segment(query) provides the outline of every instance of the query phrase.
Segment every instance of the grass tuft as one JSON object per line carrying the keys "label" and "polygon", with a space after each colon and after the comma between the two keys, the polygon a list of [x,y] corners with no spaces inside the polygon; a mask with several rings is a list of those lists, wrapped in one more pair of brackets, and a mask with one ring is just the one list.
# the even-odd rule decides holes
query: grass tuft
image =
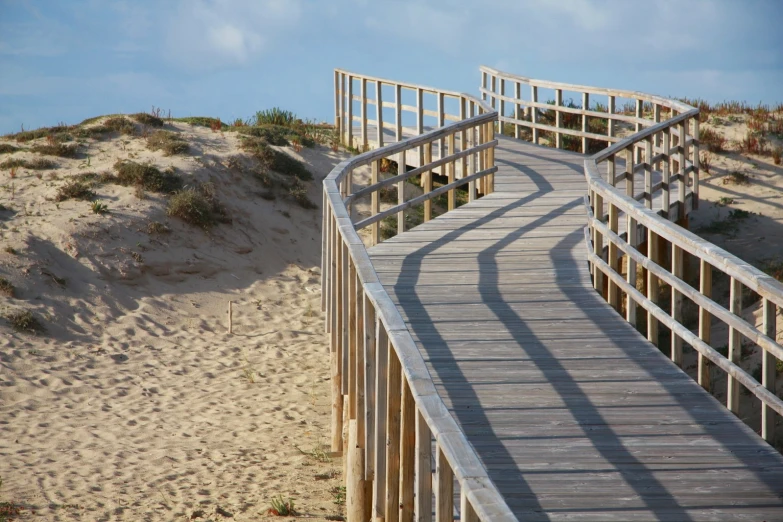
{"label": "grass tuft", "polygon": [[170,233],[170,229],[164,224],[156,221],[153,221],[148,224],[147,228],[147,232],[149,235],[156,234],[163,234]]}
{"label": "grass tuft", "polygon": [[312,180],[313,176],[303,163],[283,152],[272,148],[264,139],[253,137],[246,137],[241,143],[240,147],[258,160],[262,168],[271,170],[287,176],[292,176],[304,180]]}
{"label": "grass tuft", "polygon": [[170,156],[174,154],[179,154],[187,152],[189,145],[179,134],[169,131],[159,130],[147,137],[147,148],[153,151],[162,150],[166,156]]}
{"label": "grass tuft", "polygon": [[7,160],[0,165],[0,169],[14,169],[19,167],[34,170],[52,169],[57,167],[57,164],[51,160],[43,158],[36,158],[32,160],[26,160],[16,158]]}
{"label": "grass tuft", "polygon": [[151,127],[155,127],[159,128],[164,126],[164,122],[161,118],[148,113],[137,113],[130,115],[130,118],[141,124],[146,125]]}
{"label": "grass tuft", "polygon": [[258,111],[255,116],[255,124],[258,125],[270,124],[282,126],[290,126],[297,123],[298,119],[293,112],[275,107],[271,109]]}
{"label": "grass tuft", "polygon": [[270,503],[271,507],[267,511],[268,514],[276,516],[296,516],[297,514],[295,509],[294,500],[290,498],[286,501],[284,500],[281,494],[277,498],[273,498]]}
{"label": "grass tuft", "polygon": [[91,201],[96,197],[96,193],[91,188],[90,184],[84,181],[77,179],[70,180],[64,185],[58,188],[55,199],[58,202],[74,199],[78,200]]}
{"label": "grass tuft", "polygon": [[227,222],[225,210],[218,200],[215,187],[210,182],[194,187],[188,187],[173,194],[169,200],[167,210],[167,215],[181,219],[186,222],[204,229],[208,229],[220,222]]}
{"label": "grass tuft", "polygon": [[103,127],[112,131],[125,135],[134,135],[136,132],[136,128],[133,122],[124,116],[113,116],[103,122]]}
{"label": "grass tuft", "polygon": [[13,284],[9,280],[4,277],[0,277],[0,295],[4,295],[8,297],[15,297],[15,288]]}
{"label": "grass tuft", "polygon": [[38,318],[29,310],[18,310],[8,313],[5,317],[14,329],[21,332],[40,333],[44,332],[45,328]]}
{"label": "grass tuft", "polygon": [[42,144],[33,146],[30,150],[36,153],[53,156],[68,158],[76,158],[78,148],[76,144],[51,143],[49,144]]}
{"label": "grass tuft", "polygon": [[0,154],[4,154],[16,152],[16,151],[21,150],[20,149],[12,145],[3,143],[1,144],[0,145]]}
{"label": "grass tuft", "polygon": [[182,122],[187,123],[194,126],[200,126],[209,128],[213,128],[218,124],[222,130],[228,127],[228,125],[221,123],[219,118],[205,117],[184,117],[182,118],[174,118],[174,121]]}
{"label": "grass tuft", "polygon": [[127,160],[119,160],[114,164],[114,168],[117,172],[116,183],[125,186],[141,186],[146,190],[161,193],[171,193],[179,189],[182,185],[182,179],[170,169],[163,171],[149,164],[142,164]]}

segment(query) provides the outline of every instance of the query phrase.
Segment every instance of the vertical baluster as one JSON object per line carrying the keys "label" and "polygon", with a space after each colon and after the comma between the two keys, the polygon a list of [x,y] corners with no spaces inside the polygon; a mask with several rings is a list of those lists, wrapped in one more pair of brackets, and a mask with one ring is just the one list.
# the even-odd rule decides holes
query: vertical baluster
{"label": "vertical baluster", "polygon": [[432,522],[432,438],[430,430],[421,412],[416,412],[416,470],[415,474],[416,488],[415,501],[416,499],[415,513],[417,522]]}
{"label": "vertical baluster", "polygon": [[363,295],[364,315],[364,344],[363,348],[365,368],[364,373],[364,439],[365,459],[365,479],[371,482],[374,478],[375,429],[376,396],[374,391],[376,380],[376,338],[377,334],[376,327],[377,320],[374,305],[367,295]]}
{"label": "vertical baluster", "polygon": [[[604,214],[603,205],[603,197],[599,193],[595,192],[593,194],[594,216],[597,221],[602,222]],[[603,236],[596,226],[593,229],[594,235],[593,240],[594,254],[599,257],[603,258]],[[603,293],[603,273],[597,266],[593,266],[594,287],[599,293]]]}
{"label": "vertical baluster", "polygon": [[386,500],[387,492],[386,487],[387,469],[386,458],[388,406],[387,380],[388,374],[389,341],[386,329],[383,323],[377,317],[376,322],[376,341],[375,358],[376,362],[375,385],[376,406],[374,424],[374,433],[375,437],[374,448],[373,515],[376,519],[384,517],[386,510]]}
{"label": "vertical baluster", "polygon": [[645,183],[645,207],[651,210],[653,201],[652,178],[652,167],[651,163],[652,151],[652,140],[649,136],[645,141],[645,156],[644,161]]}
{"label": "vertical baluster", "polygon": [[487,88],[487,80],[488,74],[482,70],[481,74],[482,78],[481,83],[482,90],[481,94],[482,100],[486,101],[487,99],[487,94],[488,93],[484,92]]}
{"label": "vertical baluster", "polygon": [[[641,119],[643,118],[643,100],[637,98],[636,103],[636,118]],[[642,127],[638,120],[635,124],[635,132],[640,132]],[[649,156],[647,160],[649,163]]]}
{"label": "vertical baluster", "polygon": [[341,73],[335,69],[334,74],[335,102],[335,116],[334,123],[337,136],[342,136],[342,124],[341,101],[341,97],[343,94],[341,86]]}
{"label": "vertical baluster", "polygon": [[366,149],[368,146],[367,123],[367,80],[362,77],[360,84],[360,94],[361,102],[360,100],[361,112],[361,130],[362,150]]}
{"label": "vertical baluster", "polygon": [[[585,92],[582,96],[582,111],[589,111],[589,93]],[[582,119],[582,132],[587,134],[589,127],[588,116],[585,114],[583,114]],[[583,136],[582,139],[582,153],[587,155],[588,147],[588,138]]]}
{"label": "vertical baluster", "polygon": [[[682,280],[684,275],[684,257],[682,248],[672,242],[672,274],[677,278]],[[682,323],[682,317],[683,295],[672,286],[671,291],[671,304],[672,318],[679,323]],[[682,338],[672,330],[671,333],[671,358],[673,362],[679,366],[682,366],[682,353],[683,347]]]}
{"label": "vertical baluster", "polygon": [[612,154],[606,161],[607,169],[606,179],[608,183],[614,187],[616,186],[616,155]]}
{"label": "vertical baluster", "polygon": [[502,134],[502,124],[503,126],[502,118],[505,117],[505,99],[504,101],[505,93],[505,80],[501,78],[499,86],[500,90],[499,117],[498,122],[499,130]]}
{"label": "vertical baluster", "polygon": [[[614,137],[614,121],[612,116],[615,112],[615,96],[608,96],[607,115],[607,137]],[[613,140],[609,140],[610,145]]]}
{"label": "vertical baluster", "polygon": [[[487,151],[488,163],[486,168],[491,168],[495,166],[495,147],[490,147]],[[489,186],[488,190],[490,194],[494,192],[495,173],[491,173],[489,176]],[[489,124],[488,128],[489,132],[488,141],[494,141],[495,137],[495,131],[494,124]]]}
{"label": "vertical baluster", "polygon": [[[451,161],[443,168],[447,168],[448,182],[449,183],[455,182],[455,170],[456,166],[455,161]],[[447,192],[448,208],[449,212],[454,209],[456,205],[456,190],[452,189]],[[455,152],[455,134],[450,134],[447,139],[448,147],[448,154],[452,156]]]}
{"label": "vertical baluster", "polygon": [[348,387],[347,392],[349,403],[349,419],[354,420],[357,416],[357,374],[356,370],[357,366],[357,342],[356,335],[358,323],[357,318],[357,282],[356,269],[353,260],[349,257],[349,266],[348,307],[349,320],[348,329],[348,347],[347,367],[345,373],[348,377]]}
{"label": "vertical baluster", "polygon": [[[476,145],[475,136],[475,127],[472,127],[467,130],[467,147],[471,148]],[[475,173],[475,154],[470,154],[470,158],[466,158],[467,166],[467,175],[469,176]],[[476,183],[474,179],[468,183],[468,192],[469,202],[476,200]],[[469,117],[474,117],[474,103],[470,102],[470,110]]]}
{"label": "vertical baluster", "polygon": [[402,379],[402,398],[400,452],[400,522],[413,522],[414,508],[414,495],[416,458],[416,439],[415,435],[416,409],[410,386],[403,374]]}
{"label": "vertical baluster", "polygon": [[[631,324],[637,326],[637,303],[632,299],[630,294],[626,295],[626,320]],[[636,261],[630,258],[630,256],[626,256],[627,267],[626,278],[628,284],[635,288],[637,284],[637,266]],[[627,239],[630,246],[636,248],[637,244],[637,223],[635,219],[627,215]]]}
{"label": "vertical baluster", "polygon": [[358,423],[356,419],[351,419],[348,423],[348,451],[345,457],[347,464],[346,468],[347,472],[345,476],[346,488],[346,509],[348,522],[363,522],[367,520],[365,516],[365,511],[367,504],[364,474],[364,452],[357,444],[359,440],[358,429]]}
{"label": "vertical baluster", "polygon": [[[648,254],[648,258],[655,263],[661,265],[660,260],[659,243],[657,234],[648,229],[647,244]],[[651,270],[647,270],[647,298],[657,304],[659,295],[659,288],[658,279]],[[650,342],[657,346],[659,338],[658,331],[658,321],[649,310],[647,313],[647,337]]]}
{"label": "vertical baluster", "polygon": [[699,137],[700,133],[699,126],[699,119],[698,116],[693,119],[693,134],[692,161],[694,169],[693,173],[692,198],[692,204],[694,210],[698,209],[699,195],[700,162],[700,150]]}
{"label": "vertical baluster", "polygon": [[384,138],[383,133],[384,129],[383,120],[383,107],[382,86],[382,82],[376,80],[376,112],[377,134],[377,139],[378,147],[380,148],[384,146]]}
{"label": "vertical baluster", "polygon": [[[521,110],[521,106],[518,102],[521,98],[521,82],[515,82],[515,90],[514,94],[516,102],[515,105],[514,119],[521,119],[522,116],[520,112]],[[515,139],[520,139],[520,133],[521,125],[515,123]]]}
{"label": "vertical baluster", "polygon": [[420,88],[416,88],[416,132],[418,136],[424,133],[423,126],[424,109],[423,104],[423,90]]}
{"label": "vertical baluster", "polygon": [[491,87],[490,89],[492,93],[491,97],[490,98],[490,104],[493,110],[494,109],[496,108],[496,96],[495,96],[497,92],[497,78],[495,75],[491,75],[490,78],[491,83]]}
{"label": "vertical baluster", "polygon": [[535,144],[539,144],[539,132],[537,127],[537,123],[538,119],[537,116],[538,109],[536,105],[538,102],[538,89],[536,85],[531,85],[531,98],[532,102],[531,106],[532,142]]}
{"label": "vertical baluster", "polygon": [[662,201],[661,208],[665,211],[665,215],[668,219],[671,204],[670,201],[670,170],[671,166],[670,149],[671,136],[668,127],[662,132],[662,145],[664,158],[662,164]]}
{"label": "vertical baluster", "polygon": [[[433,173],[430,169],[423,173],[424,193],[427,194],[433,190]],[[432,142],[428,142],[424,144],[424,164],[427,165],[432,162]],[[431,199],[424,202],[424,221],[426,222],[432,219],[432,201]]]}
{"label": "vertical baluster", "polygon": [[[742,285],[740,281],[732,277],[730,284],[730,311],[736,316],[741,317],[742,307]],[[727,407],[734,413],[739,415],[740,384],[730,375],[728,375],[727,396]],[[729,360],[739,365],[741,358],[741,336],[739,331],[729,325],[729,348],[728,355]]]}
{"label": "vertical baluster", "polygon": [[351,75],[347,75],[346,81],[347,85],[347,120],[346,124],[347,130],[347,137],[346,142],[348,146],[354,147],[353,138],[353,78]]}
{"label": "vertical baluster", "polygon": [[[618,248],[614,241],[609,240],[608,247],[608,261],[612,271],[618,274],[621,272],[619,264],[618,252]],[[609,304],[618,311],[620,310],[620,294],[619,287],[609,278],[607,291]],[[609,226],[612,232],[617,234],[619,229],[619,209],[613,203],[609,203]],[[613,159],[610,161],[613,163]]]}
{"label": "vertical baluster", "polygon": [[[700,278],[699,289],[700,293],[706,297],[711,298],[712,294],[712,266],[704,260],[700,258]],[[704,342],[709,345],[711,341],[711,324],[712,316],[707,310],[700,306],[699,309],[699,338]],[[698,355],[698,382],[705,390],[710,391],[711,387],[710,361],[700,353]]]}
{"label": "vertical baluster", "polygon": [[[364,292],[357,270],[356,275],[356,294],[355,298],[356,314],[356,349],[354,361],[355,385],[354,393],[355,397],[355,416],[357,423],[357,446],[363,449],[365,448],[365,391],[365,335],[364,331],[365,319]],[[362,475],[364,475],[364,464],[362,464]]]}
{"label": "vertical baluster", "polygon": [[478,516],[469,501],[466,490],[462,487],[461,492],[460,522],[479,522]]}
{"label": "vertical baluster", "polygon": [[344,398],[348,398],[350,377],[349,367],[350,339],[349,341],[350,329],[350,311],[349,313],[350,293],[349,266],[350,260],[347,247],[341,235],[340,245],[342,260],[342,279],[341,302],[341,323],[339,332],[340,336],[341,350],[341,356],[342,393]]}
{"label": "vertical baluster", "polygon": [[454,478],[452,469],[443,452],[439,445],[437,445],[436,462],[437,489],[436,496],[436,522],[453,522],[454,500]]}
{"label": "vertical baluster", "polygon": [[[555,89],[555,107],[562,107],[562,89]],[[562,113],[559,109],[555,109],[556,123],[557,130],[562,128]],[[556,133],[555,146],[558,150],[562,148],[562,133],[558,131]]]}
{"label": "vertical baluster", "polygon": [[396,142],[402,141],[402,118],[401,114],[402,110],[402,102],[401,98],[402,94],[402,86],[398,84],[395,84],[395,138]]}
{"label": "vertical baluster", "polygon": [[678,199],[679,205],[678,220],[682,220],[687,217],[685,203],[686,189],[688,178],[686,163],[685,161],[687,145],[686,144],[686,123],[684,122],[678,126],[679,134],[680,134],[679,143],[680,147],[678,155],[680,182],[678,188]]}
{"label": "vertical baluster", "polygon": [[[377,190],[371,193],[371,204],[370,213],[372,217],[378,214],[380,210],[380,194]],[[371,184],[376,185],[380,180],[380,160],[374,160],[371,165]],[[371,246],[380,243],[380,222],[376,222],[371,225]]]}
{"label": "vertical baluster", "polygon": [[[398,154],[398,175],[401,175],[407,172],[406,157],[406,151],[404,150]],[[397,228],[398,234],[402,234],[405,230],[405,211],[403,209],[397,213]],[[404,190],[406,181],[402,180],[397,183],[398,200],[398,204],[404,203],[405,199]]]}
{"label": "vertical baluster", "polygon": [[[774,394],[776,392],[775,388],[776,374],[776,358],[768,351],[763,348],[762,355],[762,386],[769,390]],[[763,302],[763,326],[764,334],[777,343],[776,313],[777,309],[775,303],[764,297]],[[774,440],[776,417],[776,412],[766,404],[762,403],[762,413],[761,434],[764,439],[770,443]]]}
{"label": "vertical baluster", "polygon": [[332,334],[332,345],[331,376],[332,388],[331,451],[336,452],[342,451],[343,440],[342,435],[343,402],[342,381],[342,297],[343,287],[342,252],[340,236],[335,221],[332,226],[334,230],[332,247],[335,260],[335,266],[334,275],[335,279],[332,305],[333,309]]}
{"label": "vertical baluster", "polygon": [[399,488],[400,482],[400,442],[402,383],[401,384],[402,370],[401,365],[395,350],[390,347],[388,351],[387,396],[387,430],[386,453],[386,489],[385,522],[398,522],[400,512],[399,508],[400,502]]}
{"label": "vertical baluster", "polygon": [[345,122],[346,112],[346,76],[344,73],[340,73],[340,126],[339,141],[343,144],[347,144],[346,138],[346,134],[347,130]]}
{"label": "vertical baluster", "polygon": [[[442,128],[445,124],[445,102],[443,93],[438,93],[437,98],[438,103],[437,106],[437,114],[438,112],[437,122],[438,128]],[[441,138],[438,143],[438,159],[442,159],[444,156],[444,140],[445,139]]]}
{"label": "vertical baluster", "polygon": [[[321,312],[327,312],[326,304],[328,293],[328,257],[329,253],[328,244],[328,232],[330,208],[329,210],[327,191],[322,192],[322,216],[321,227],[322,237],[321,260]],[[326,332],[329,332],[328,318],[326,324]],[[325,315],[328,317],[328,313]]]}

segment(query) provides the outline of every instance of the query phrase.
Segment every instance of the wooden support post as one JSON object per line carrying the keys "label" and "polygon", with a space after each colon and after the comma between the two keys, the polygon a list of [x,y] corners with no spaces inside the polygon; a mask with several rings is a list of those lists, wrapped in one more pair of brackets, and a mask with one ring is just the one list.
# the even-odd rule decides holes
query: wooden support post
{"label": "wooden support post", "polygon": [[[631,298],[630,294],[626,294],[626,320],[635,327],[637,327],[637,303]],[[635,288],[637,287],[637,266],[636,261],[630,258],[630,256],[626,256],[627,269],[626,278],[628,284]],[[627,218],[627,236],[629,245],[635,248],[637,247],[637,231],[638,229],[636,220],[629,215]]]}
{"label": "wooden support post", "polygon": [[[582,96],[582,109],[585,111],[589,110],[589,93],[585,92]],[[582,132],[587,133],[589,129],[588,120],[588,116],[583,114],[582,119]],[[588,138],[583,136],[582,139],[582,153],[587,155],[588,147]],[[613,160],[610,162],[613,164]],[[614,183],[612,180],[612,186]]]}
{"label": "wooden support post", "polygon": [[341,100],[344,94],[342,88],[342,74],[335,69],[334,74],[335,102],[335,116],[334,123],[337,136],[342,136],[342,123]]}
{"label": "wooden support post", "polygon": [[692,204],[694,210],[698,209],[699,197],[700,162],[700,150],[699,137],[700,133],[699,126],[699,118],[695,117],[692,121],[694,126],[693,133],[692,162],[694,169],[692,176],[693,181],[691,189],[692,191]]}
{"label": "wooden support post", "polygon": [[416,457],[416,439],[415,435],[416,407],[409,384],[402,373],[401,435],[400,440],[400,473],[399,477],[400,485],[400,522],[413,522],[414,508],[414,497]]}
{"label": "wooden support post", "polygon": [[[739,416],[740,383],[734,379],[731,375],[728,375],[727,392],[727,405],[728,409]],[[740,281],[732,277],[730,284],[730,311],[737,316],[741,318],[742,306],[742,285]],[[741,336],[740,332],[729,325],[729,342],[728,359],[738,365],[741,360]]]}
{"label": "wooden support post", "polygon": [[[611,278],[608,278],[608,287],[607,291],[609,304],[619,312],[620,310],[620,290],[618,286],[612,282]],[[608,262],[611,268],[615,273],[620,274],[620,270],[618,254],[619,254],[617,244],[610,240],[608,246]],[[609,227],[616,235],[619,230],[619,210],[615,204],[609,203]]]}
{"label": "wooden support post", "polygon": [[[499,101],[499,115],[501,118],[505,116],[505,100],[503,99],[505,96],[505,80],[501,78],[499,84],[500,94]],[[502,126],[502,120],[499,117],[498,121],[498,125]],[[502,134],[502,127],[498,130],[500,130]]]}
{"label": "wooden support post", "polygon": [[348,522],[366,522],[365,513],[367,500],[366,497],[364,471],[364,450],[358,446],[357,424],[357,420],[349,420],[348,434],[349,448],[347,457],[348,461],[346,481],[346,509]]}
{"label": "wooden support post", "polygon": [[336,452],[342,452],[343,442],[342,430],[343,414],[343,398],[342,365],[344,342],[343,299],[345,278],[344,269],[344,259],[341,236],[335,231],[335,238],[334,247],[336,251],[336,259],[335,304],[336,311],[332,331],[333,348],[332,355],[332,415],[331,432],[332,438],[331,451]]}
{"label": "wooden support post", "polygon": [[532,141],[535,144],[539,144],[539,132],[537,126],[537,115],[538,109],[535,105],[538,101],[538,90],[537,86],[531,84],[531,99],[534,105],[531,107]]}
{"label": "wooden support post", "polygon": [[[475,170],[476,160],[476,154],[471,154],[469,158],[466,158],[467,164],[467,170],[466,175],[470,176],[477,171]],[[476,128],[473,127],[467,130],[467,148],[469,149],[476,145]],[[469,202],[473,202],[476,198],[477,184],[475,180],[468,182]],[[470,104],[469,118],[475,115],[473,101]]]}
{"label": "wooden support post", "polygon": [[608,98],[607,112],[608,116],[607,127],[607,137],[614,137],[614,121],[612,116],[615,112],[615,96],[610,95]]}
{"label": "wooden support post", "polygon": [[645,168],[644,166],[645,178],[645,207],[651,210],[653,202],[652,164],[651,165],[652,151],[652,139],[648,137],[645,141],[645,151],[644,149],[645,156],[644,160]]}
{"label": "wooden support post", "polygon": [[[447,177],[448,183],[454,182],[456,177],[455,172],[456,165],[455,161],[452,161],[445,166],[447,170]],[[456,207],[456,188],[448,191],[447,195],[448,209],[450,211]],[[455,134],[450,134],[447,139],[448,149],[448,155],[454,154],[455,150]]]}
{"label": "wooden support post", "polygon": [[347,394],[349,401],[349,419],[353,420],[357,418],[357,375],[356,371],[357,365],[357,341],[356,337],[357,325],[357,280],[356,269],[352,259],[349,258],[348,315],[349,319],[348,330],[348,356],[345,360],[347,361],[347,368],[344,367],[344,373],[348,378]]}
{"label": "wooden support post", "polygon": [[362,151],[368,147],[367,120],[367,80],[363,77],[360,84],[361,114],[361,131]]}
{"label": "wooden support post", "polygon": [[496,109],[496,98],[495,94],[497,93],[497,78],[494,74],[490,76],[491,85],[490,89],[492,93],[490,100],[490,104],[492,109]]}
{"label": "wooden support post", "polygon": [[436,494],[436,522],[453,522],[454,498],[454,486],[453,482],[454,478],[452,469],[443,452],[439,445],[437,446],[436,461],[437,491]]}
{"label": "wooden support post", "polygon": [[[371,216],[377,215],[380,211],[380,194],[378,190],[371,193],[371,205],[370,212]],[[380,180],[380,160],[374,160],[371,165],[371,181],[372,185],[376,185]],[[370,241],[372,247],[380,242],[380,222],[376,222],[371,225],[371,237]]]}
{"label": "wooden support post", "polygon": [[415,475],[416,489],[415,498],[416,502],[415,511],[416,522],[432,522],[432,439],[431,432],[421,412],[416,412],[416,470]]}
{"label": "wooden support post", "polygon": [[387,492],[386,487],[387,468],[386,461],[387,435],[388,403],[387,383],[388,373],[389,341],[386,329],[380,318],[376,318],[376,349],[375,358],[376,362],[375,383],[376,411],[375,409],[374,433],[375,437],[373,495],[373,517],[376,519],[385,517]]}
{"label": "wooden support post", "polygon": [[356,294],[355,298],[356,314],[356,332],[355,337],[356,341],[356,349],[354,361],[355,385],[354,395],[355,397],[355,417],[357,421],[357,434],[358,432],[357,446],[363,449],[365,448],[365,437],[366,429],[365,422],[366,418],[365,403],[365,369],[366,365],[365,356],[366,349],[365,344],[366,341],[364,329],[365,323],[365,298],[363,287],[357,273],[355,277],[356,283]]}
{"label": "wooden support post", "polygon": [[[562,89],[555,89],[555,107],[562,107]],[[555,109],[556,123],[557,130],[562,128],[562,113],[559,109]],[[558,131],[556,133],[555,146],[558,150],[562,148],[562,133]]]}
{"label": "wooden support post", "polygon": [[387,429],[386,452],[386,487],[385,522],[399,522],[400,507],[400,444],[401,436],[400,429],[401,425],[402,371],[401,365],[395,350],[390,347],[388,351],[387,382]]}
{"label": "wooden support post", "polygon": [[[403,174],[407,172],[406,157],[406,151],[404,150],[398,154],[398,174]],[[402,234],[405,230],[405,210],[402,210],[397,213],[397,233]],[[405,181],[399,181],[397,184],[398,205],[404,203],[405,199]]]}
{"label": "wooden support post", "polygon": [[[514,120],[518,120],[522,118],[521,110],[521,106],[518,102],[521,98],[521,82],[515,82],[515,89],[514,96],[517,101],[515,104]],[[514,125],[515,135],[514,133],[515,139],[520,139],[520,133],[521,125],[516,124]],[[502,128],[501,131],[502,134]]]}
{"label": "wooden support post", "polygon": [[631,198],[634,198],[635,186],[635,176],[633,168],[634,167],[633,154],[633,147],[631,146],[625,149],[626,154],[625,163],[626,192],[626,195]]}
{"label": "wooden support post", "polygon": [[[636,118],[643,119],[643,100],[637,98],[636,103]],[[640,122],[635,122],[635,132],[640,132],[642,127]],[[648,155],[647,162],[650,162],[650,157]]]}
{"label": "wooden support post", "polygon": [[[437,98],[437,124],[438,128],[442,128],[445,124],[445,102],[443,93],[438,93]],[[438,159],[445,157],[444,150],[444,139],[440,138],[438,142]]]}
{"label": "wooden support post", "polygon": [[678,172],[680,176],[680,182],[678,188],[678,220],[684,220],[687,216],[685,204],[686,189],[688,178],[685,159],[687,154],[684,152],[687,148],[686,143],[686,123],[682,123],[678,127],[680,135],[679,141],[680,149],[678,156],[678,161],[679,165]]}
{"label": "wooden support post", "polygon": [[[706,297],[711,298],[712,294],[712,267],[706,260],[700,259],[700,284],[699,289],[700,293]],[[711,391],[711,382],[710,361],[700,353],[698,355],[698,383],[707,391]],[[699,338],[704,342],[709,345],[711,341],[711,323],[712,315],[705,309],[699,306]]]}
{"label": "wooden support post", "polygon": [[378,147],[381,148],[384,146],[384,141],[383,108],[382,82],[376,80],[376,112],[377,134],[377,139]]}
{"label": "wooden support post", "polygon": [[[596,220],[603,222],[604,211],[603,208],[603,196],[596,192],[593,192],[594,215]],[[593,229],[593,248],[594,254],[600,257],[603,257],[603,236],[596,226]],[[601,294],[603,290],[603,280],[604,276],[603,272],[594,265],[593,267],[594,287]]]}
{"label": "wooden support post", "polygon": [[[769,390],[774,394],[776,392],[775,388],[776,374],[776,359],[769,351],[762,349],[762,386]],[[777,309],[775,303],[764,297],[763,302],[763,333],[777,343],[776,313]],[[762,403],[762,410],[761,433],[762,437],[771,444],[774,439],[776,419],[776,412],[766,404]]]}
{"label": "wooden support post", "polygon": [[[660,265],[660,256],[658,239],[656,234],[648,229],[647,247],[648,251],[648,258],[655,263]],[[659,294],[659,286],[657,277],[651,271],[647,270],[647,298],[657,305]],[[658,320],[654,317],[652,313],[647,311],[647,337],[650,342],[658,347]]]}
{"label": "wooden support post", "polygon": [[340,72],[340,134],[338,134],[340,143],[345,144],[347,143],[346,139],[346,135],[347,131],[345,120],[346,114],[346,75]]}
{"label": "wooden support post", "polygon": [[[683,281],[684,271],[684,260],[683,249],[672,242],[672,274],[679,279]],[[671,314],[673,319],[682,325],[683,294],[672,287],[671,290]],[[673,331],[671,331],[671,358],[673,362],[679,366],[682,366],[682,355],[683,347],[682,338]]]}
{"label": "wooden support post", "polygon": [[475,511],[468,498],[467,493],[463,488],[461,491],[460,522],[479,522],[479,519]]}
{"label": "wooden support post", "polygon": [[[376,399],[375,391],[376,377],[376,326],[377,320],[374,305],[367,295],[363,295],[363,303],[364,311],[363,315],[364,325],[363,359],[365,365],[363,378],[364,390],[364,409],[363,416],[364,428],[363,447],[365,451],[365,480],[372,481],[374,476],[375,430],[375,421]],[[371,501],[371,494],[367,501]]]}
{"label": "wooden support post", "polygon": [[668,219],[670,204],[670,195],[671,187],[670,183],[671,161],[670,154],[671,136],[668,127],[663,131],[662,144],[664,158],[662,164],[662,210],[664,210]]}
{"label": "wooden support post", "polygon": [[[422,174],[423,180],[422,178],[424,193],[427,194],[433,190],[433,173],[431,170],[427,170]],[[424,144],[424,158],[423,160],[425,165],[432,163],[432,142],[428,142]],[[424,202],[424,221],[426,222],[432,219],[432,201],[431,199]]]}
{"label": "wooden support post", "polygon": [[[496,148],[492,147],[487,150],[488,163],[486,168],[491,168],[495,166],[495,149]],[[495,173],[488,174],[488,193],[493,193],[494,189]],[[488,125],[489,131],[488,141],[494,141],[495,137],[495,129],[493,124]]]}
{"label": "wooden support post", "polygon": [[417,135],[423,134],[423,119],[424,115],[423,96],[423,91],[421,88],[417,88],[416,91],[416,131]]}
{"label": "wooden support post", "polygon": [[347,74],[347,101],[346,99],[347,107],[347,119],[346,123],[347,131],[347,136],[346,140],[347,146],[354,147],[353,138],[353,77]]}
{"label": "wooden support post", "polygon": [[402,118],[401,114],[402,110],[402,102],[401,98],[402,86],[398,84],[395,84],[395,138],[396,142],[402,141]]}

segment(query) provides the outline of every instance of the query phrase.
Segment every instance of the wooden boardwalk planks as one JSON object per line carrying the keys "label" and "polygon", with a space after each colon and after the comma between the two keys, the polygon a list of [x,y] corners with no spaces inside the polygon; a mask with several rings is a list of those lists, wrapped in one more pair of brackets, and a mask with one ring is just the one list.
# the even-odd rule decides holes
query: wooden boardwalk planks
{"label": "wooden boardwalk planks", "polygon": [[395,303],[423,354],[441,396],[479,454],[490,475],[520,520],[783,520],[783,458],[623,320],[592,288],[585,258],[583,193],[585,182],[580,155],[501,138],[495,159],[499,166],[494,193],[369,249],[380,280]]}

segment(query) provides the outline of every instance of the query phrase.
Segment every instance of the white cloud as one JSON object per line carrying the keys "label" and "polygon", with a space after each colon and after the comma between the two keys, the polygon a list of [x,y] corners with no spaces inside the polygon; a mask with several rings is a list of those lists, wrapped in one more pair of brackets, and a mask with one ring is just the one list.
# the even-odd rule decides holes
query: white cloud
{"label": "white cloud", "polygon": [[300,19],[302,9],[300,0],[182,0],[176,13],[176,21],[171,24],[165,39],[165,51],[168,59],[176,64],[192,70],[204,70],[244,65],[259,57],[275,44],[275,40],[283,36],[288,29]]}

